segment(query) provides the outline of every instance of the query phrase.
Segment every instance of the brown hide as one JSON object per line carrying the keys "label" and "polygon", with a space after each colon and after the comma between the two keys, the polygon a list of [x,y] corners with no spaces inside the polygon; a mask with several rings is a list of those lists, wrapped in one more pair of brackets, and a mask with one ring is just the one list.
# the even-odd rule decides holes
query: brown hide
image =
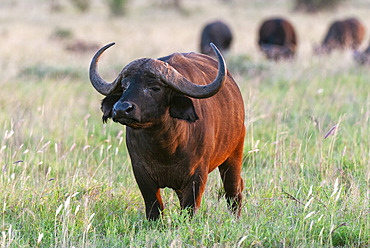
{"label": "brown hide", "polygon": [[259,35],[258,44],[262,52],[264,52],[267,58],[270,59],[279,60],[277,59],[291,58],[295,55],[297,46],[297,38],[295,30],[292,24],[287,20],[283,18],[274,18],[263,21],[259,29]]}
{"label": "brown hide", "polygon": [[[122,74],[122,85],[130,85],[122,92],[109,95],[103,100],[102,109],[106,118],[110,118],[111,108],[129,101],[135,104],[135,108],[130,107],[131,112],[138,111],[135,115],[136,120],[151,120],[140,125],[128,123],[126,129],[126,142],[131,160],[135,178],[145,201],[147,219],[157,219],[164,208],[159,189],[167,187],[174,189],[178,196],[182,209],[189,208],[192,214],[199,208],[209,173],[218,168],[224,185],[227,201],[231,210],[239,216],[241,211],[243,183],[241,176],[243,145],[245,133],[244,120],[244,104],[239,88],[228,71],[224,85],[214,96],[203,99],[190,98],[182,95],[167,86],[163,86],[163,82],[155,78],[147,71],[143,71],[147,59],[141,59],[126,66],[124,70],[131,73]],[[205,85],[213,81],[217,74],[217,62],[209,56],[195,53],[176,53],[158,60],[166,63],[194,84]],[[185,118],[181,110],[188,112],[194,112],[189,119]],[[147,84],[151,85],[153,92],[149,91]],[[149,70],[155,71],[156,67]]]}
{"label": "brown hide", "polygon": [[357,49],[364,39],[365,33],[365,27],[360,21],[355,18],[349,18],[347,19],[334,21],[330,26],[328,31],[320,47],[316,48],[315,51],[317,53],[329,53],[336,49],[340,50],[347,49]]}

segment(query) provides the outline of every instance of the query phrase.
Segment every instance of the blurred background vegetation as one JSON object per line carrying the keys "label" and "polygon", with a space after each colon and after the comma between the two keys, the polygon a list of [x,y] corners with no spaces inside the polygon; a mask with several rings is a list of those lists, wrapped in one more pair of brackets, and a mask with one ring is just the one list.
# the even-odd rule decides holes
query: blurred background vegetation
{"label": "blurred background vegetation", "polygon": [[[343,2],[349,0],[291,0],[295,10],[301,10],[309,12],[315,12],[329,9],[330,8],[335,8]],[[109,7],[111,14],[115,16],[123,15],[130,3],[130,0],[105,0],[105,2]],[[153,0],[152,2],[163,6],[170,7],[180,10],[183,8],[183,4],[184,0]],[[94,1],[95,0],[70,0],[73,6],[80,11],[84,12],[89,10]],[[58,11],[62,9],[63,4],[63,0],[49,0],[51,10]],[[242,0],[217,0],[228,3],[243,2]]]}

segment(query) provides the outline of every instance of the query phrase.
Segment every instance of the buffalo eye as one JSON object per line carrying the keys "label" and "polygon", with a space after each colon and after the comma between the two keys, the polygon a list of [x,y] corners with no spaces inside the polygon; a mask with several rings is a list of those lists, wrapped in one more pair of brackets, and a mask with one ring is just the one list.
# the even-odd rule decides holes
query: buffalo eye
{"label": "buffalo eye", "polygon": [[160,87],[156,86],[151,86],[153,87],[149,87],[150,90],[154,92],[159,92],[160,91]]}
{"label": "buffalo eye", "polygon": [[125,80],[123,80],[121,84],[121,86],[123,91],[126,91],[130,84],[130,82]]}

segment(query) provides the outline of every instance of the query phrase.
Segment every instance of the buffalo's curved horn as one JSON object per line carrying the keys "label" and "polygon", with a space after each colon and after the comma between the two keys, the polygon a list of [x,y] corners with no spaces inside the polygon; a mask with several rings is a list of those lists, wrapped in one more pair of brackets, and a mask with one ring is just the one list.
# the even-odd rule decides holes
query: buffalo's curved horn
{"label": "buffalo's curved horn", "polygon": [[207,98],[212,96],[216,94],[223,86],[226,80],[227,68],[223,57],[220,52],[214,44],[210,42],[210,44],[217,56],[218,60],[218,73],[216,79],[211,83],[207,85],[198,85],[193,83],[188,80],[174,69],[173,67],[169,68],[170,66],[167,67],[167,71],[160,74],[161,79],[172,88],[177,91],[185,95],[195,98]]}
{"label": "buffalo's curved horn", "polygon": [[97,67],[98,67],[98,61],[102,53],[107,49],[115,44],[116,43],[111,43],[107,45],[106,45],[98,50],[96,54],[94,56],[91,62],[90,67],[89,73],[90,81],[95,89],[101,94],[106,96],[113,92],[119,82],[119,78],[116,78],[112,83],[108,83],[99,75]]}

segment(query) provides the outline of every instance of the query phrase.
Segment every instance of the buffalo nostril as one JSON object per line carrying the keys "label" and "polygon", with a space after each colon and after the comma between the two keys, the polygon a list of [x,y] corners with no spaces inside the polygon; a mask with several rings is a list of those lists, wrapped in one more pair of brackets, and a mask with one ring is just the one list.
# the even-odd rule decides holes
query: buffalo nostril
{"label": "buffalo nostril", "polygon": [[134,107],[131,103],[130,105],[126,107],[125,112],[128,113],[132,111],[133,109],[134,111]]}

